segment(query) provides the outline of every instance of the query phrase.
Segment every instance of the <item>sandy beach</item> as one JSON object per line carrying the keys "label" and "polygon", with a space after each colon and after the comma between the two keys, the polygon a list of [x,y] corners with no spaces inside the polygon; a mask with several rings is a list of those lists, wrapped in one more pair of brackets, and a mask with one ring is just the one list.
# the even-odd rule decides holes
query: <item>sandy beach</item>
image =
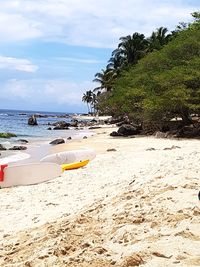
{"label": "sandy beach", "polygon": [[0,189],[1,214],[0,219],[0,266],[25,266],[34,267],[39,266],[100,267],[157,266],[200,266],[200,202],[198,198],[200,169],[199,165],[200,159],[199,140],[180,140],[160,139],[151,137],[123,138],[113,138],[108,135],[114,128],[103,127],[94,131],[94,135],[86,139],[80,140],[73,140],[63,145],[53,147],[51,152],[85,148],[93,148],[97,153],[97,157],[85,167],[81,169],[66,172],[60,177],[45,183],[31,186]]}

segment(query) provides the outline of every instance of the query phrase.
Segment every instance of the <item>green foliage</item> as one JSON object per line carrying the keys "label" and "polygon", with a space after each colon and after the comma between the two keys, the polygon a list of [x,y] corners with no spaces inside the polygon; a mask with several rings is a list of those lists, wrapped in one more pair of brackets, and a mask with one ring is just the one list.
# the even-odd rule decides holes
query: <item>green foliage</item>
{"label": "green foliage", "polygon": [[17,137],[17,135],[13,133],[8,133],[10,132],[6,133],[0,133],[0,138],[6,138]]}
{"label": "green foliage", "polygon": [[[174,39],[166,45],[160,50],[149,54],[144,58],[139,61],[139,63],[122,73],[120,78],[116,81],[112,95],[109,97],[108,102],[111,106],[118,106],[117,115],[121,115],[125,113],[134,118],[141,121],[148,120],[158,120],[169,119],[175,116],[180,116],[185,121],[189,120],[189,113],[200,113],[200,29],[191,25],[188,29],[180,32],[175,39]],[[194,25],[198,25],[196,21]]]}

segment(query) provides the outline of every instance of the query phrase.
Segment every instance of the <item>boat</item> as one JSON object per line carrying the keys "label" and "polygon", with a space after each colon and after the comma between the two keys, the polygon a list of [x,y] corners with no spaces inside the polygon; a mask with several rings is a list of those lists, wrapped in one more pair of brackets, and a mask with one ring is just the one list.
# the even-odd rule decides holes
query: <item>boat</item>
{"label": "boat", "polygon": [[91,160],[95,158],[96,154],[94,150],[90,149],[83,149],[81,150],[77,150],[67,151],[51,154],[42,158],[40,161],[41,162],[50,162],[55,163],[60,165],[83,161],[86,159]]}
{"label": "boat", "polygon": [[63,171],[67,170],[78,169],[78,168],[86,166],[89,162],[89,160],[85,160],[83,161],[77,162],[66,164],[62,164],[61,166]]}
{"label": "boat", "polygon": [[41,163],[31,163],[16,165],[7,166],[5,165],[1,166],[0,171],[0,188],[10,187],[15,186],[24,185],[28,185],[37,184],[48,181],[57,177],[61,175],[62,173],[62,169],[60,165],[53,163],[43,162],[39,162]]}

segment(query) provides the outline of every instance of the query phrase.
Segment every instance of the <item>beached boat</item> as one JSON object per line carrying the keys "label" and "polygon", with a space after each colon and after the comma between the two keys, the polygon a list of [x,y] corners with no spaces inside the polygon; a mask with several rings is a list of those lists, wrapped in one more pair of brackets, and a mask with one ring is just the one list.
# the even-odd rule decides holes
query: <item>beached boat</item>
{"label": "beached boat", "polygon": [[63,171],[68,170],[76,169],[86,166],[89,162],[89,160],[83,160],[85,161],[71,163],[67,164],[62,164],[61,166]]}
{"label": "beached boat", "polygon": [[5,165],[3,169],[1,169],[0,182],[0,188],[9,187],[23,185],[29,185],[41,183],[55,178],[61,175],[62,173],[62,169],[60,165],[53,163],[41,162],[39,163],[34,163],[24,164],[18,165],[6,166]]}
{"label": "beached boat", "polygon": [[90,149],[87,149],[83,150],[78,150],[66,151],[53,154],[51,154],[45,157],[40,160],[42,162],[50,162],[55,163],[60,165],[65,164],[77,162],[83,161],[86,159],[91,160],[95,158],[96,154],[94,150]]}

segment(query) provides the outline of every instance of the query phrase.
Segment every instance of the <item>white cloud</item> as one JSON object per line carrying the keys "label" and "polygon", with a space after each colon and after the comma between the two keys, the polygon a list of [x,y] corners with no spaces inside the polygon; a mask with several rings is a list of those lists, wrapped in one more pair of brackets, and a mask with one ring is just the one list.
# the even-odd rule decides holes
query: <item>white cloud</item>
{"label": "white cloud", "polygon": [[87,90],[92,89],[94,86],[93,82],[85,81],[78,83],[70,82],[63,80],[38,80],[40,79],[21,80],[11,79],[1,86],[0,100],[15,100],[15,102],[25,100],[26,102],[35,103],[43,108],[43,103],[50,106],[53,105],[52,108],[53,110],[56,106],[58,107],[62,105],[71,105],[69,106],[76,105],[80,105],[83,93]]}
{"label": "white cloud", "polygon": [[38,67],[35,65],[31,63],[32,62],[26,59],[22,59],[10,57],[0,56],[0,69],[7,69],[20,71],[25,72],[33,73],[37,71]]}
{"label": "white cloud", "polygon": [[197,5],[187,4],[187,1],[179,0],[166,0],[162,1],[158,0],[126,0],[125,2],[120,0],[103,0],[99,1],[93,0],[36,0],[17,0],[6,0],[1,2],[0,13],[0,36],[3,41],[21,40],[33,38],[42,38],[45,40],[64,42],[71,45],[77,45],[99,47],[114,47],[118,41],[119,37],[138,31],[146,34],[150,34],[152,30],[160,26],[174,27],[180,21],[188,21],[191,12],[197,9]]}

